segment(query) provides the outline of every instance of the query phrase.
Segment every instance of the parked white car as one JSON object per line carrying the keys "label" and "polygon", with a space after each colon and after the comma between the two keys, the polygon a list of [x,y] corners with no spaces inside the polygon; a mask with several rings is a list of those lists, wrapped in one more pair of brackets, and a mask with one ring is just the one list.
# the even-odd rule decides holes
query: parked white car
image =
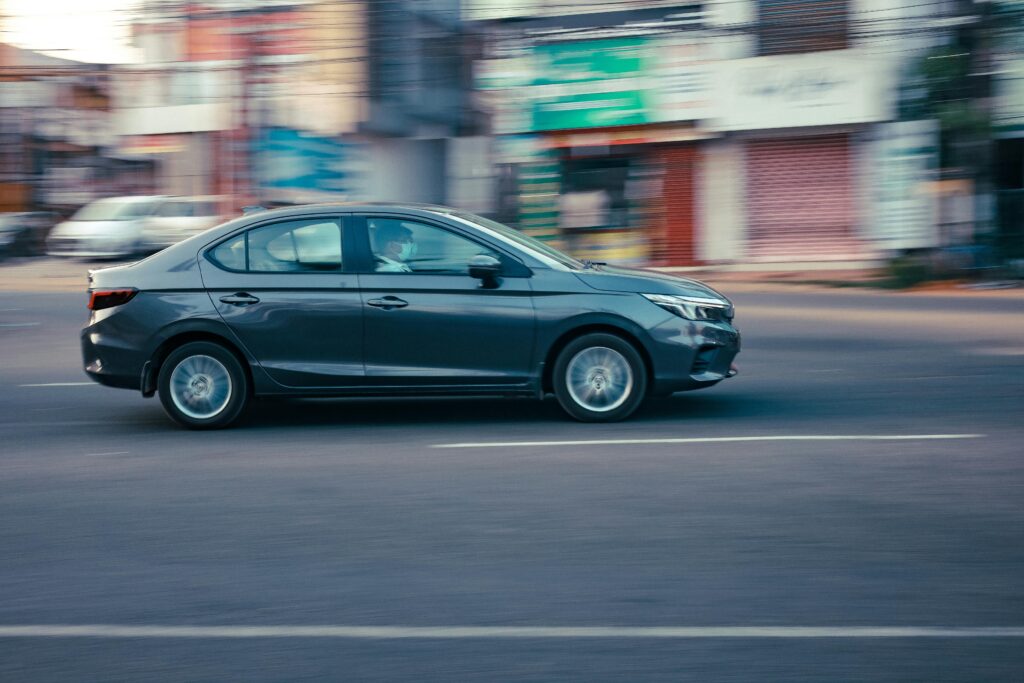
{"label": "parked white car", "polygon": [[156,252],[217,225],[226,219],[220,214],[220,208],[223,204],[223,198],[215,196],[199,196],[197,197],[173,197],[166,200],[146,222],[143,230],[142,247],[145,252]]}
{"label": "parked white car", "polygon": [[101,199],[93,202],[83,207],[68,220],[57,225],[51,232],[47,242],[47,253],[52,256],[92,258],[110,258],[134,256],[144,252],[143,235],[148,220],[171,198],[164,196],[135,196]]}

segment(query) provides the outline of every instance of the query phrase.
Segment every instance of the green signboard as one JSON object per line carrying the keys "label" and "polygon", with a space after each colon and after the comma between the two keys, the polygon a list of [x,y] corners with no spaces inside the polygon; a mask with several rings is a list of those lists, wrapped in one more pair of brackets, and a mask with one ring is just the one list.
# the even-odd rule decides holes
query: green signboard
{"label": "green signboard", "polygon": [[712,116],[709,108],[711,74],[702,40],[688,35],[658,35],[579,40],[523,46],[502,56],[479,62],[475,68],[477,87],[485,92],[494,115],[494,131],[500,134],[598,128],[696,120]]}
{"label": "green signboard", "polygon": [[532,129],[536,131],[645,124],[652,122],[650,94],[647,90],[647,74],[651,66],[650,43],[643,36],[539,45],[534,50],[535,76],[531,90],[532,112]]}

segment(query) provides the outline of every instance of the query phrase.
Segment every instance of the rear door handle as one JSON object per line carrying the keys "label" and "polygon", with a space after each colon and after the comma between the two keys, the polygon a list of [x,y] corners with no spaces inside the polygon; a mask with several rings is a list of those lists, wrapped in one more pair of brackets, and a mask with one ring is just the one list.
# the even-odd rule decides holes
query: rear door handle
{"label": "rear door handle", "polygon": [[388,310],[395,308],[402,308],[408,306],[408,302],[394,296],[388,296],[378,299],[373,299],[366,301],[367,305]]}
{"label": "rear door handle", "polygon": [[220,301],[224,303],[239,306],[249,305],[259,303],[259,298],[244,292],[237,292],[237,293],[220,297]]}

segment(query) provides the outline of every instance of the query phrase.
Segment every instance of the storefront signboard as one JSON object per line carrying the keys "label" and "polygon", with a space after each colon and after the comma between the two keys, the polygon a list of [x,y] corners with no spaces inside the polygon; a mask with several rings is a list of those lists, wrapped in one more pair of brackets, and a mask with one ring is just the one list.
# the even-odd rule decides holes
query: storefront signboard
{"label": "storefront signboard", "polygon": [[892,118],[894,104],[893,87],[889,75],[895,72],[877,57],[862,54],[857,49],[721,61],[717,64],[715,77],[717,113],[707,124],[712,130],[729,131],[859,124],[884,121]]}

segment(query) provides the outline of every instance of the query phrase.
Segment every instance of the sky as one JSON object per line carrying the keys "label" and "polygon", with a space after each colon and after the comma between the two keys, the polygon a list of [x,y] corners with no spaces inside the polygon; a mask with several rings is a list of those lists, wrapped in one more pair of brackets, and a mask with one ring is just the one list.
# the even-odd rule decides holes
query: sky
{"label": "sky", "polygon": [[0,0],[0,40],[24,48],[46,52],[63,58],[94,62],[116,63],[132,61],[133,51],[130,46],[126,20],[135,4],[136,0]]}

